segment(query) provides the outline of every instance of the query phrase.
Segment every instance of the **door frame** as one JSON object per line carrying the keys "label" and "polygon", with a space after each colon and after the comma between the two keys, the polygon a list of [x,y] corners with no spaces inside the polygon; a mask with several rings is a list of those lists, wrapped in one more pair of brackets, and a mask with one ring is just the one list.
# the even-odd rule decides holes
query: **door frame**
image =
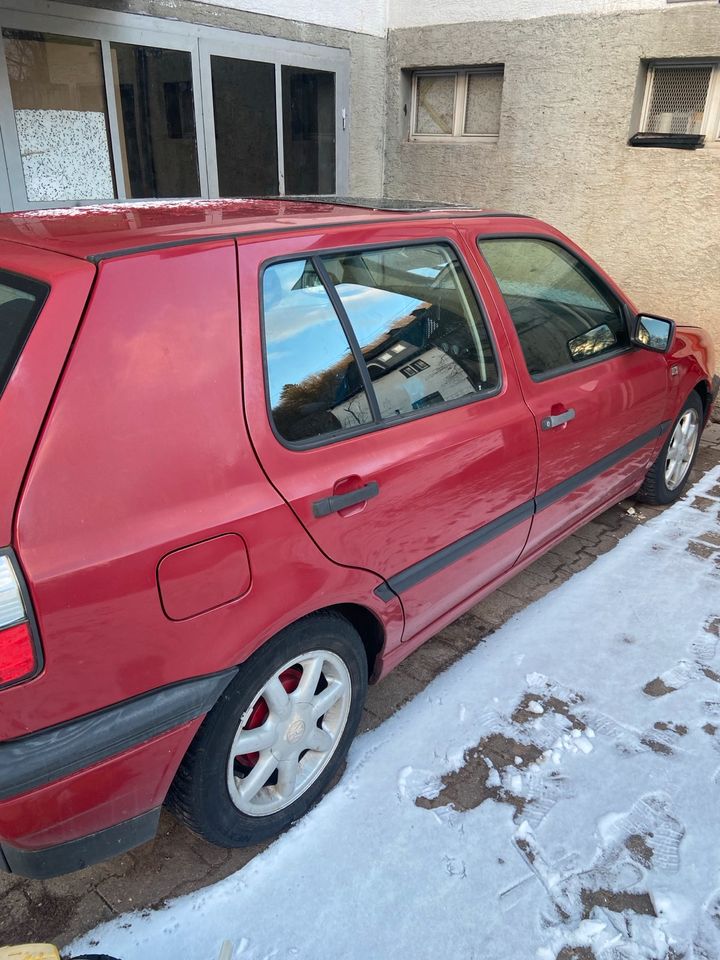
{"label": "door frame", "polygon": [[[210,54],[274,63],[276,72],[276,106],[279,174],[284,171],[282,164],[282,91],[279,79],[283,64],[334,72],[336,85],[335,119],[336,123],[336,194],[341,195],[349,192],[349,134],[347,121],[350,90],[350,49],[295,41],[155,17],[90,8],[47,0],[0,0],[0,144],[3,148],[0,158],[3,168],[0,172],[0,210],[22,210],[119,202],[127,199],[120,160],[121,137],[109,53],[113,42],[190,52],[191,57],[197,146],[197,158],[201,198],[219,197],[210,70]],[[32,31],[99,41],[101,46],[111,162],[117,196],[100,200],[28,201],[11,95],[2,28]],[[279,175],[280,194],[284,192],[282,180]]]}
{"label": "door frame", "polygon": [[[199,37],[198,44],[200,79],[203,103],[207,108],[203,111],[204,135],[210,198],[220,197],[217,164],[214,115],[212,105],[212,56],[275,64],[275,107],[279,195],[285,195],[282,81],[282,66],[291,66],[335,73],[335,152],[336,194],[340,195],[348,191],[348,163],[346,129],[347,110],[343,105],[349,101],[349,74],[350,58],[347,50],[260,36],[243,35],[243,42],[239,43],[235,34],[230,38],[225,36]],[[213,31],[221,34],[227,31]]]}

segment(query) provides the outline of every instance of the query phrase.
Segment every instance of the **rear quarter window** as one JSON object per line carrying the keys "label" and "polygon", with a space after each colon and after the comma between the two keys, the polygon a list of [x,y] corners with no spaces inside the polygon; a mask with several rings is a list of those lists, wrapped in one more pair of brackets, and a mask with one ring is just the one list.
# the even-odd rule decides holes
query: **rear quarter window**
{"label": "rear quarter window", "polygon": [[0,270],[0,394],[2,394],[48,294],[49,288],[42,283]]}

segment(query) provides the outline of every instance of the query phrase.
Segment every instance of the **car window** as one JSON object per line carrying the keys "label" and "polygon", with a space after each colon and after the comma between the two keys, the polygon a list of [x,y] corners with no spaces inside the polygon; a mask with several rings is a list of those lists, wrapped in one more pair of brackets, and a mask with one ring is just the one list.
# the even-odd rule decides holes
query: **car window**
{"label": "car window", "polygon": [[[449,244],[435,243],[323,256],[323,263],[347,314],[365,360],[383,419],[394,418],[497,388],[499,380],[497,366],[487,332],[468,278]],[[356,364],[349,364],[338,395],[347,403],[361,386]]]}
{"label": "car window", "polygon": [[282,437],[290,441],[302,441],[371,422],[374,418],[356,372],[357,388],[350,393],[346,384],[353,379],[354,361],[346,335],[311,260],[297,260],[269,265],[263,273],[263,313],[268,384],[272,417],[276,428]]}
{"label": "car window", "polygon": [[517,332],[528,370],[535,377],[565,370],[583,361],[596,358],[629,346],[629,337],[622,307],[586,264],[555,242],[535,238],[479,238],[478,245],[497,281]]}
{"label": "car window", "polygon": [[44,302],[47,292],[47,287],[34,281],[0,271],[0,395],[3,390],[21,353],[34,322]]}

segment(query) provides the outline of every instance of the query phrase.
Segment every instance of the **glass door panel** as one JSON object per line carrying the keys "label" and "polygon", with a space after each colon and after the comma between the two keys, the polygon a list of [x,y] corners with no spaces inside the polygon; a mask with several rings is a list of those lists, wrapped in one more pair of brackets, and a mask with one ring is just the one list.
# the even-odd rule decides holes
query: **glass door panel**
{"label": "glass door panel", "polygon": [[288,194],[331,194],[335,192],[336,173],[335,168],[336,147],[335,114],[335,73],[284,65],[282,69],[282,103],[285,189]]}
{"label": "glass door panel", "polygon": [[113,199],[116,195],[112,169],[100,41],[65,37],[42,33],[4,29],[3,38],[26,195],[29,202],[46,203]]}
{"label": "glass door panel", "polygon": [[211,55],[211,69],[219,196],[256,195],[274,195],[278,193],[278,154],[276,108],[275,64]]}
{"label": "glass door panel", "polygon": [[111,43],[112,69],[119,128],[123,179],[127,196],[132,198],[167,197],[196,197],[200,195],[200,186],[192,72],[191,52],[118,43]]}

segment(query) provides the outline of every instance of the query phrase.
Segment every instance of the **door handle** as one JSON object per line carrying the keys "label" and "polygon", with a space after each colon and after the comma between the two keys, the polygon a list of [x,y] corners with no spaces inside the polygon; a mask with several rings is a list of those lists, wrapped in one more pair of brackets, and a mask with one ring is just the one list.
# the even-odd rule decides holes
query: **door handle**
{"label": "door handle", "polygon": [[373,481],[360,488],[344,494],[330,496],[314,502],[312,506],[314,516],[318,518],[326,516],[352,506],[365,502],[379,494],[379,486],[377,482]]}
{"label": "door handle", "polygon": [[548,430],[562,425],[574,419],[576,414],[574,408],[569,408],[563,412],[545,417],[541,422],[541,428],[544,430]]}

